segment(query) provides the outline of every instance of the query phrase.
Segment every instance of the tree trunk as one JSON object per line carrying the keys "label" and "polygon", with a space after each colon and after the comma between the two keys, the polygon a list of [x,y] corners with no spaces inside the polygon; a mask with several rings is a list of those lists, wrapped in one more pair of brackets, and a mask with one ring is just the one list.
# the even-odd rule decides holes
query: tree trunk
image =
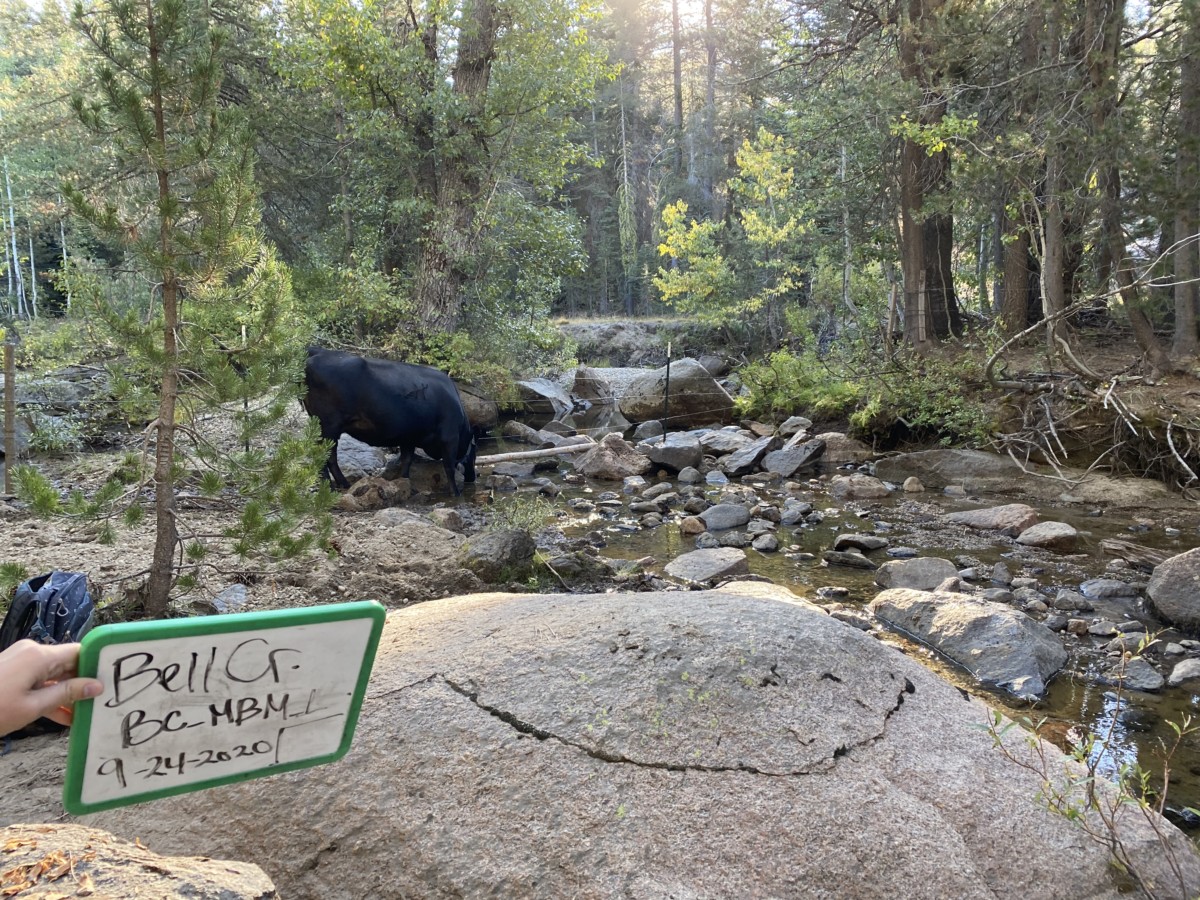
{"label": "tree trunk", "polygon": [[[918,350],[927,350],[934,343],[952,333],[961,333],[961,320],[954,295],[952,275],[953,219],[947,212],[925,213],[925,199],[948,183],[950,171],[949,155],[945,151],[931,155],[916,141],[906,137],[902,148],[900,168],[901,230],[901,258],[905,290],[904,313],[904,339]],[[946,100],[936,87],[938,74],[930,69],[926,58],[934,52],[926,34],[931,22],[944,8],[945,0],[907,0],[900,27],[900,66],[902,79],[920,87],[921,95],[919,122],[923,125],[938,124],[946,113]]]}
{"label": "tree trunk", "polygon": [[1041,277],[1043,312],[1050,323],[1047,327],[1046,342],[1051,353],[1055,352],[1058,340],[1068,340],[1068,326],[1058,315],[1065,307],[1064,284],[1064,237],[1062,203],[1061,199],[1062,161],[1057,149],[1047,152],[1043,217]]}
{"label": "tree trunk", "polygon": [[671,6],[672,20],[672,57],[675,146],[675,152],[673,173],[678,183],[682,173],[683,101],[681,54],[681,34],[679,12],[679,0],[672,0]]}
{"label": "tree trunk", "polygon": [[469,0],[464,8],[456,61],[452,71],[453,91],[461,100],[464,111],[450,126],[449,144],[458,151],[441,156],[436,180],[434,213],[427,229],[416,274],[415,295],[420,328],[426,332],[448,332],[458,326],[461,313],[461,290],[467,279],[467,269],[474,242],[475,205],[482,195],[482,167],[486,159],[485,107],[500,20],[495,0]]}
{"label": "tree trunk", "polygon": [[1160,375],[1174,368],[1169,356],[1155,334],[1149,318],[1141,307],[1131,262],[1125,250],[1125,235],[1121,220],[1121,175],[1112,119],[1117,110],[1117,92],[1116,77],[1119,55],[1121,30],[1124,20],[1124,0],[1087,0],[1085,15],[1085,46],[1090,48],[1088,72],[1091,90],[1093,133],[1101,150],[1097,178],[1101,201],[1101,246],[1103,253],[1101,271],[1107,271],[1115,281],[1136,339],[1155,375]]}
{"label": "tree trunk", "polygon": [[1176,158],[1176,213],[1174,223],[1174,293],[1175,325],[1173,353],[1179,359],[1194,358],[1200,350],[1200,337],[1197,330],[1200,313],[1200,250],[1196,241],[1197,217],[1200,206],[1200,193],[1197,189],[1197,181],[1200,177],[1200,0],[1183,0],[1180,8],[1181,28],[1180,95]]}
{"label": "tree trunk", "polygon": [[[175,572],[175,554],[178,543],[174,473],[175,411],[179,388],[177,329],[179,321],[179,288],[172,260],[171,238],[174,224],[168,211],[173,206],[168,171],[165,166],[166,131],[161,84],[155,83],[151,91],[156,141],[159,149],[157,175],[160,217],[159,226],[159,248],[162,264],[163,342],[163,374],[156,431],[155,467],[153,477],[155,488],[156,538],[145,598],[145,611],[149,616],[160,617],[166,612]],[[147,34],[152,72],[158,72],[160,48],[153,3],[147,1]]]}

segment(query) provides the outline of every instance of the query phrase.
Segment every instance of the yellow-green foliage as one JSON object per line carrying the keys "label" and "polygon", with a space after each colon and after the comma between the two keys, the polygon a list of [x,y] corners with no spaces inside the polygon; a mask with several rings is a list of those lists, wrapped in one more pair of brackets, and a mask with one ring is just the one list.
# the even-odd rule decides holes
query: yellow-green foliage
{"label": "yellow-green foliage", "polygon": [[743,415],[768,418],[780,418],[798,414],[813,418],[835,418],[849,415],[864,397],[864,389],[857,383],[846,379],[845,374],[836,370],[831,360],[818,358],[814,351],[793,352],[781,349],[766,359],[751,363],[740,371],[740,378],[751,393],[738,399],[739,412]]}

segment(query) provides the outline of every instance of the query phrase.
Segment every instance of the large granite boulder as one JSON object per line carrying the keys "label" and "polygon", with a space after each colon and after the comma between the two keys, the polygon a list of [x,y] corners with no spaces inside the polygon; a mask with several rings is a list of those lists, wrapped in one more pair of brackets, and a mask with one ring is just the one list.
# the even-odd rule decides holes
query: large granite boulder
{"label": "large granite boulder", "polygon": [[72,824],[14,825],[0,829],[0,893],[6,896],[50,898],[63,897],[120,898],[124,900],[157,900],[168,897],[185,897],[197,900],[271,900],[279,896],[272,882],[257,864],[202,857],[167,857],[152,851],[133,838],[122,840],[100,830]]}
{"label": "large granite boulder", "polygon": [[548,415],[554,418],[561,418],[571,413],[574,403],[562,387],[548,379],[536,378],[517,382],[516,386],[519,398],[517,407],[526,414],[539,415]]}
{"label": "large granite boulder", "polygon": [[536,548],[534,540],[527,530],[513,528],[490,531],[470,538],[462,547],[460,554],[460,563],[486,583],[498,583],[505,580],[518,580],[524,577],[531,568]]}
{"label": "large granite boulder", "polygon": [[663,367],[646,373],[631,383],[619,400],[620,411],[631,423],[660,418],[670,430],[731,421],[734,408],[733,399],[707,370],[694,359],[684,358],[675,361],[670,365],[669,407],[665,416],[664,410],[667,388],[667,368]]}
{"label": "large granite boulder", "polygon": [[743,549],[730,547],[720,547],[709,549],[701,549],[683,554],[666,565],[665,572],[669,576],[693,583],[710,583],[739,575],[749,574],[748,560]]}
{"label": "large granite boulder", "polygon": [[995,530],[1009,536],[1015,537],[1039,522],[1037,510],[1024,504],[1014,503],[996,507],[968,510],[946,514],[943,519],[948,523],[960,525],[979,530]]}
{"label": "large granite boulder", "polygon": [[499,421],[499,410],[496,401],[486,396],[477,388],[456,383],[456,387],[471,426],[475,428],[490,429],[498,425]]}
{"label": "large granite boulder", "polygon": [[573,462],[574,469],[581,474],[603,480],[621,481],[630,476],[643,474],[653,468],[653,462],[616,433],[606,435],[591,449],[580,453]]}
{"label": "large granite boulder", "polygon": [[1155,567],[1147,588],[1147,594],[1153,607],[1160,617],[1175,626],[1194,632],[1200,630],[1200,547],[1169,558]]}
{"label": "large granite boulder", "polygon": [[[434,601],[395,612],[387,620],[352,748],[341,762],[97,814],[93,823],[166,852],[262,861],[283,896],[324,898],[579,897],[769,897],[994,899],[999,898],[1122,898],[1107,848],[1036,800],[1044,786],[1023,731],[1010,732],[1006,744],[1030,769],[1006,759],[983,728],[990,711],[907,657],[774,586],[740,583],[720,591],[541,596],[485,594]],[[1138,871],[1168,889],[1168,860],[1150,824],[1161,830],[1191,894],[1200,889],[1200,864],[1187,838],[1152,813],[1128,805],[1117,810],[1115,826]],[[1056,748],[1040,745],[1050,779],[1062,785],[1078,774]]]}
{"label": "large granite boulder", "polygon": [[890,560],[882,564],[876,572],[875,583],[882,588],[909,588],[919,590],[933,590],[947,579],[957,576],[958,570],[951,561],[938,557],[914,557],[916,558]]}
{"label": "large granite boulder", "polygon": [[572,384],[571,393],[578,398],[597,404],[611,404],[615,401],[614,388],[605,377],[602,370],[580,365],[576,370]]}
{"label": "large granite boulder", "polygon": [[870,609],[879,619],[930,646],[965,668],[982,683],[999,687],[1021,698],[1036,699],[1043,695],[1049,681],[1067,662],[1067,653],[1057,637],[1048,629],[1023,613],[1008,606],[957,593],[894,588],[880,592],[870,604]]}
{"label": "large granite boulder", "polygon": [[672,471],[677,472],[689,467],[698,468],[702,463],[703,451],[696,435],[686,432],[673,432],[662,437],[648,439],[637,444],[635,448],[657,465],[663,466]]}

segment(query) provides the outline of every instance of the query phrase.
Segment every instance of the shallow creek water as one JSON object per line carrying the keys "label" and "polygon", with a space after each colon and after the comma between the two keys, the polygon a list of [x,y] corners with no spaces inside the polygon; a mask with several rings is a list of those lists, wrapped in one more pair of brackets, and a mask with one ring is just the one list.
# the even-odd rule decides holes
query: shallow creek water
{"label": "shallow creek water", "polygon": [[[1031,550],[999,534],[946,527],[939,522],[942,513],[1016,502],[1019,498],[997,496],[956,498],[933,492],[913,494],[896,493],[884,500],[839,502],[827,495],[823,482],[811,481],[801,493],[790,494],[811,503],[824,517],[820,523],[777,528],[782,552],[765,554],[746,547],[751,573],[767,578],[816,603],[829,603],[817,591],[834,587],[847,591],[835,601],[860,610],[878,593],[873,572],[822,563],[821,555],[840,533],[876,533],[888,539],[890,548],[909,547],[923,556],[939,556],[956,561],[960,569],[975,564],[985,581],[994,563],[1003,561],[1015,577],[1034,576],[1051,599],[1059,587],[1077,590],[1086,579],[1105,576],[1144,584],[1149,575],[1133,570],[1105,571],[1111,558],[1101,555],[1100,540],[1115,537],[1176,554],[1200,545],[1196,514],[1177,533],[1129,516],[1078,509],[1040,509],[1042,519],[1068,522],[1080,531],[1081,550],[1071,556]],[[1101,771],[1110,775],[1125,764],[1136,764],[1156,774],[1162,772],[1162,749],[1177,742],[1172,723],[1181,724],[1190,716],[1200,725],[1200,699],[1189,692],[1167,688],[1157,694],[1123,691],[1096,681],[1113,663],[1103,648],[1109,639],[1059,634],[1071,657],[1066,669],[1054,679],[1044,700],[1033,706],[978,684],[962,669],[900,634],[884,631],[879,635],[959,686],[1015,718],[1039,723],[1038,732],[1064,749],[1086,732],[1098,737],[1094,754]],[[607,491],[621,492],[621,483],[592,481],[580,486],[567,485],[558,477],[570,471],[569,464],[561,464],[559,473],[541,471],[565,489],[556,503],[557,515],[552,524],[574,539],[598,531],[605,541],[600,555],[613,559],[655,558],[654,572],[678,555],[694,550],[694,538],[681,534],[674,516],[657,528],[641,528],[626,505],[614,515],[593,511],[581,513],[566,507],[572,497],[594,498]],[[1168,810],[1177,813],[1187,807],[1200,807],[1200,733],[1183,737],[1171,760]],[[1152,632],[1163,628],[1137,602],[1096,601],[1094,610],[1079,616],[1120,622],[1135,618],[1144,621]],[[761,499],[782,504],[785,492],[780,485],[755,488]],[[1184,813],[1175,820],[1194,831],[1200,830],[1200,817]],[[720,486],[705,485],[707,498],[716,503],[723,491]],[[489,443],[484,453],[522,449],[517,445],[496,447]],[[870,557],[880,564],[888,559],[887,551],[875,551]],[[1183,636],[1163,630],[1163,640],[1176,640]],[[742,489],[749,485],[738,483],[728,487]]]}

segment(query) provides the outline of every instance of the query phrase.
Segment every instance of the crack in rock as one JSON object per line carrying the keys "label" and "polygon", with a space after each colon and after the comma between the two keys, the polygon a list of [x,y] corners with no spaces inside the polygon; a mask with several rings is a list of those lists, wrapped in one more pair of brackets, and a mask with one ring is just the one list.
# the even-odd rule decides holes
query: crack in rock
{"label": "crack in rock", "polygon": [[519,733],[533,737],[540,741],[552,741],[577,750],[589,757],[603,762],[635,766],[639,768],[678,772],[727,773],[732,772],[773,777],[787,777],[813,774],[813,770],[825,762],[834,762],[859,747],[868,746],[884,735],[888,721],[903,705],[906,694],[915,693],[915,687],[907,678],[897,697],[896,704],[885,713],[882,727],[879,733],[850,745],[839,745],[827,760],[821,760],[806,768],[781,772],[768,771],[746,764],[718,766],[714,765],[651,762],[629,758],[625,755],[590,746],[556,734],[520,719],[512,713],[482,702],[477,692],[457,683],[445,675],[440,673],[415,684],[439,679],[455,692],[489,715],[503,722]]}

